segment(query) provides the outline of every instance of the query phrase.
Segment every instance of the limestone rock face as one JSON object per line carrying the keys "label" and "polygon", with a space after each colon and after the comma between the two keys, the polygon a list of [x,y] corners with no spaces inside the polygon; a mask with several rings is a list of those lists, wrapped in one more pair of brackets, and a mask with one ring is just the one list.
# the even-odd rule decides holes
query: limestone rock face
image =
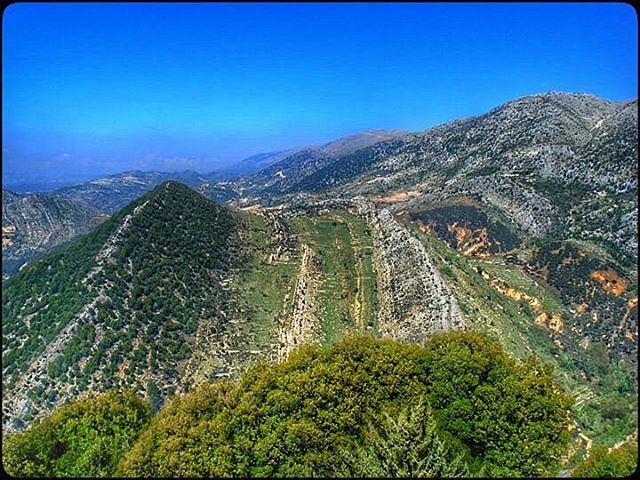
{"label": "limestone rock face", "polygon": [[20,195],[4,190],[2,202],[3,274],[10,274],[15,272],[28,260],[49,251],[53,248],[78,236],[86,234],[107,217],[84,207],[73,201],[42,194],[26,195]]}
{"label": "limestone rock face", "polygon": [[371,228],[374,242],[374,260],[380,287],[380,307],[378,320],[381,334],[400,341],[422,343],[435,333],[449,330],[465,328],[462,314],[455,298],[420,241],[396,221],[387,209],[377,209],[363,199],[355,199],[358,212],[366,218]]}
{"label": "limestone rock face", "polygon": [[467,328],[463,316],[456,299],[421,242],[396,220],[388,209],[376,207],[374,203],[361,196],[351,199],[334,199],[312,203],[300,204],[281,213],[288,216],[323,214],[335,209],[346,209],[363,218],[370,230],[373,241],[373,258],[378,286],[378,328],[380,335],[409,343],[422,343],[438,332]]}
{"label": "limestone rock face", "polygon": [[246,200],[253,198],[265,205],[307,200],[309,196],[348,197],[363,195],[371,199],[393,199],[392,211],[419,205],[427,205],[463,196],[471,196],[487,207],[497,210],[517,226],[520,235],[536,238],[551,234],[608,243],[637,258],[637,234],[638,122],[637,101],[613,102],[591,95],[552,92],[513,100],[482,115],[445,124],[420,132],[397,136],[354,150],[347,150],[331,155],[315,150],[301,151],[272,165],[265,170],[232,182]]}

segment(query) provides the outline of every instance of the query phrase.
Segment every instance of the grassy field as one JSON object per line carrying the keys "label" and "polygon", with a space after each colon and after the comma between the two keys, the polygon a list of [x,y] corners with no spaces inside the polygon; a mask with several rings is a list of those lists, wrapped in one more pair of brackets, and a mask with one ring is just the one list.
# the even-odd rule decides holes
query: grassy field
{"label": "grassy field", "polygon": [[245,213],[244,217],[250,226],[248,230],[249,238],[244,239],[250,253],[250,257],[245,269],[234,276],[230,287],[239,300],[241,311],[241,316],[245,318],[243,324],[245,337],[249,342],[246,348],[259,349],[264,349],[277,340],[276,335],[278,331],[278,320],[281,315],[291,314],[289,302],[285,302],[287,296],[292,294],[299,268],[298,259],[295,255],[288,259],[269,262],[269,257],[272,251],[271,244],[271,232],[263,217],[259,215]]}
{"label": "grassy field", "polygon": [[363,221],[347,212],[341,211],[334,211],[328,214],[314,217],[296,217],[291,220],[294,231],[299,235],[299,242],[308,244],[320,259],[319,275],[320,285],[317,297],[316,314],[322,321],[319,331],[318,341],[324,345],[332,343],[347,334],[357,331],[375,331],[377,303],[375,289],[376,282],[372,260],[372,243]]}
{"label": "grassy field", "polygon": [[[316,341],[320,344],[327,345],[353,332],[376,332],[376,314],[377,310],[376,281],[372,258],[372,240],[365,224],[361,219],[345,211],[334,211],[326,215],[296,217],[288,220],[293,233],[297,238],[298,244],[306,244],[316,253],[319,260],[318,271],[314,273],[320,283],[314,305],[315,314],[321,321],[316,332]],[[291,252],[290,258],[269,262],[271,233],[269,227],[262,216],[244,212],[242,216],[250,228],[245,229],[247,238],[243,238],[249,257],[246,267],[233,276],[228,288],[232,291],[240,310],[238,330],[244,341],[242,349],[264,350],[277,341],[278,323],[281,316],[291,315],[293,310],[293,294],[300,267],[300,249]]]}

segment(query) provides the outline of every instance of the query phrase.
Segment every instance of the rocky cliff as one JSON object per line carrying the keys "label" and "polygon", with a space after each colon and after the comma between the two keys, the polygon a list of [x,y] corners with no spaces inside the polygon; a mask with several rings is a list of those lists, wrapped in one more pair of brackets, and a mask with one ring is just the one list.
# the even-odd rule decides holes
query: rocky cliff
{"label": "rocky cliff", "polygon": [[24,263],[46,252],[63,243],[89,232],[107,217],[87,208],[74,201],[43,194],[20,195],[4,190],[2,200],[2,231],[3,275],[15,273]]}

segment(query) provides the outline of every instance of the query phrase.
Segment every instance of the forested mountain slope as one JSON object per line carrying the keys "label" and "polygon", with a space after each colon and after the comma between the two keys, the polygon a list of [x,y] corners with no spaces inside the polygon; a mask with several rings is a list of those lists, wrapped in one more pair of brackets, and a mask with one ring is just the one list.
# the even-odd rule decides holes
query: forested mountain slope
{"label": "forested mountain slope", "polygon": [[235,221],[227,211],[179,184],[166,183],[113,216],[94,231],[62,251],[36,262],[3,284],[3,420],[28,421],[32,415],[86,390],[137,382],[158,383],[162,392],[174,391],[179,382],[178,372],[194,348],[198,326],[216,323],[221,274],[239,259],[237,244],[233,239]]}
{"label": "forested mountain slope", "polygon": [[[408,214],[395,215],[363,198],[324,201],[280,209],[225,210],[181,184],[167,183],[127,207],[90,234],[60,252],[30,265],[4,285],[4,424],[9,429],[19,428],[62,402],[90,391],[131,386],[158,408],[168,396],[199,384],[237,376],[257,361],[281,362],[303,344],[329,345],[351,334],[366,334],[422,344],[438,332],[453,330],[482,330],[505,345],[508,352],[522,359],[531,354],[555,365],[557,379],[578,398],[576,416],[579,427],[590,436],[611,444],[632,433],[635,421],[633,363],[628,355],[597,340],[585,344],[576,313],[562,298],[561,293],[542,278],[532,275],[513,253],[471,257],[450,247]],[[634,334],[634,322],[628,321],[622,339]]]}

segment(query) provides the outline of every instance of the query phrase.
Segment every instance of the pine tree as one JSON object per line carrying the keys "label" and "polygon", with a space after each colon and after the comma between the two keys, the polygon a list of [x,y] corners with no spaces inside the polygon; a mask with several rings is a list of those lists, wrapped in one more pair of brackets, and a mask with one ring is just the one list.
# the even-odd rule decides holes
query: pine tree
{"label": "pine tree", "polygon": [[353,452],[344,450],[345,474],[360,477],[424,477],[463,477],[469,475],[468,467],[461,457],[450,454],[444,441],[440,439],[436,429],[436,423],[429,408],[422,402],[411,407],[403,409],[396,419],[386,414],[380,428],[369,424],[365,444]]}

